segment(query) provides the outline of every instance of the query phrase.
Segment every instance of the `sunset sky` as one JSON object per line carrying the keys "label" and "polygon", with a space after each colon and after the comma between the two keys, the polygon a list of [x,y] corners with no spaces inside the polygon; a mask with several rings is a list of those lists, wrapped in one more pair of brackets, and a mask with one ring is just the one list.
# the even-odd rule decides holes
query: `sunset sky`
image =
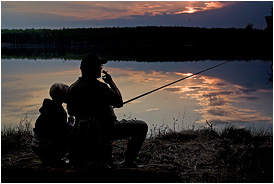
{"label": "sunset sky", "polygon": [[10,29],[17,28],[64,28],[87,27],[109,27],[142,26],[174,26],[215,27],[221,27],[225,28],[230,27],[243,28],[249,23],[253,24],[255,28],[264,29],[266,26],[265,17],[271,14],[272,1],[1,1],[1,29],[6,28]]}

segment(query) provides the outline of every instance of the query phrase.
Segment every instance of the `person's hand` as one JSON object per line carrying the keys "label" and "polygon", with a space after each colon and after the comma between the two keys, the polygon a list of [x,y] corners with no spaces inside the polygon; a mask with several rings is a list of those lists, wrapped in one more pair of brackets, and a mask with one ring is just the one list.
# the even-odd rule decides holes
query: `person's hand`
{"label": "person's hand", "polygon": [[113,82],[111,75],[107,73],[108,72],[104,70],[101,72],[105,75],[103,76],[102,77],[102,78],[104,81],[105,82],[108,84],[114,83]]}
{"label": "person's hand", "polygon": [[75,118],[73,116],[69,116],[68,119],[68,124],[71,126],[73,126],[75,122]]}

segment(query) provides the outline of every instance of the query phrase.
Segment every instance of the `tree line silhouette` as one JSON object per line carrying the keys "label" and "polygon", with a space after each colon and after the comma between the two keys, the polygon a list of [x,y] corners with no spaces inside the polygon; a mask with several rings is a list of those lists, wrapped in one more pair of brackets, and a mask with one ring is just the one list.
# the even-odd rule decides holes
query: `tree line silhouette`
{"label": "tree line silhouette", "polygon": [[7,55],[21,51],[14,51],[14,49],[35,49],[39,54],[39,49],[51,51],[62,50],[59,52],[72,52],[79,50],[87,52],[97,52],[103,55],[107,55],[111,59],[136,58],[132,60],[139,60],[152,58],[147,60],[155,60],[159,61],[173,58],[173,60],[185,60],[218,59],[224,58],[233,59],[237,58],[250,59],[272,59],[273,47],[273,37],[272,32],[267,29],[263,30],[258,29],[220,28],[177,27],[164,27],[148,26],[146,27],[124,27],[100,28],[48,29],[11,29],[2,29],[1,37],[2,41],[2,54]]}

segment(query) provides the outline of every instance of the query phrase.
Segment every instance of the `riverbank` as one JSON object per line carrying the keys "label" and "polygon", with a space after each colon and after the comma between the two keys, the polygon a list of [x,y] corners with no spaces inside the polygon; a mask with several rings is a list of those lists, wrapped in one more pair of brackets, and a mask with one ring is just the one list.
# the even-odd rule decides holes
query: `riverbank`
{"label": "riverbank", "polygon": [[[53,168],[42,166],[40,161],[32,152],[30,146],[32,132],[26,128],[22,128],[9,133],[2,131],[1,135],[2,139],[1,176],[1,182],[78,182],[164,182],[185,182],[189,183],[193,182],[198,183],[207,182],[218,183],[233,182],[237,183],[246,182],[250,183],[259,182],[273,182],[273,134],[261,131],[253,132],[249,130],[232,127],[228,127],[221,132],[217,132],[213,129],[191,130],[186,130],[179,132],[172,132],[160,131],[153,137],[146,139],[142,148],[138,162],[145,166],[137,169],[116,169],[108,171],[103,171],[85,168],[78,169],[66,168]],[[123,160],[123,152],[126,146],[126,140],[115,141],[113,152],[116,165]]]}

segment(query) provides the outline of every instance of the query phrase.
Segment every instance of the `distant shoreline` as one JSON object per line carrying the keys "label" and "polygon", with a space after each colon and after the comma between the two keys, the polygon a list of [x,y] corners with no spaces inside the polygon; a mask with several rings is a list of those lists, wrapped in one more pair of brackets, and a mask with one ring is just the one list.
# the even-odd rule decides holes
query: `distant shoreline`
{"label": "distant shoreline", "polygon": [[80,58],[88,52],[94,52],[110,60],[162,61],[185,61],[210,60],[238,60],[236,59],[249,60],[256,59],[269,60],[273,60],[273,31],[266,29],[264,30],[249,28],[242,29],[238,28],[215,28],[181,27],[164,27],[148,26],[146,27],[105,28],[85,28],[63,29],[56,30],[48,29],[28,29],[24,30],[16,29],[10,30],[6,29],[2,29],[1,36],[2,42],[1,46],[2,50],[2,58],[7,58],[13,56],[30,56],[35,57],[44,56],[49,57],[52,55],[57,56],[79,55],[75,58]]}
{"label": "distant shoreline", "polygon": [[58,58],[68,60],[80,60],[87,53],[93,52],[109,60],[120,61],[127,61],[150,62],[175,62],[194,61],[217,60],[229,60],[233,61],[238,60],[243,60],[247,61],[254,60],[273,61],[273,54],[266,50],[261,49],[257,51],[244,52],[235,50],[225,51],[217,51],[209,49],[210,48],[205,49],[194,46],[169,47],[157,46],[131,46],[127,45],[123,46],[100,46],[80,47],[73,45],[60,46],[37,44],[21,44],[15,45],[11,44],[10,47],[2,47],[1,52],[2,50],[1,57],[3,59],[49,59]]}

